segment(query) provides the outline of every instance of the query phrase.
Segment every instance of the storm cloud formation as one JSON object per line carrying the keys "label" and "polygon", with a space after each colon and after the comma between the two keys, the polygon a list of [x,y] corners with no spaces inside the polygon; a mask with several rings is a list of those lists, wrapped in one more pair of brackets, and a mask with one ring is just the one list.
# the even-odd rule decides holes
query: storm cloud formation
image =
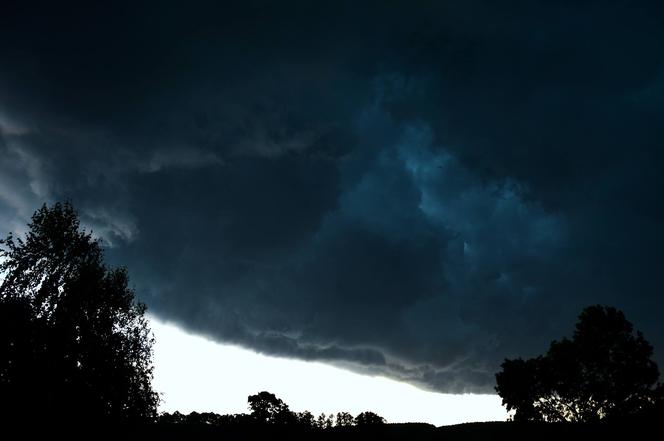
{"label": "storm cloud formation", "polygon": [[139,295],[155,315],[215,339],[278,355],[327,361],[356,370],[382,374],[444,392],[490,392],[502,358],[540,354],[552,339],[568,334],[581,308],[594,302],[620,307],[653,344],[659,361],[664,347],[662,259],[664,100],[664,10],[653,2],[499,2],[473,1],[414,2],[262,2],[111,5],[31,3],[3,6],[0,22],[0,226],[18,232],[41,203],[71,198],[89,227],[105,239],[112,261],[128,266]]}

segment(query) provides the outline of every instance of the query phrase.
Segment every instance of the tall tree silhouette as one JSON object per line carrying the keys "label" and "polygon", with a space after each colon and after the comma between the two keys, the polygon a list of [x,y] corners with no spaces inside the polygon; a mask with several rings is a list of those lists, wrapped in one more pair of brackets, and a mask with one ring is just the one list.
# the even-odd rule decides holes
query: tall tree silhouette
{"label": "tall tree silhouette", "polygon": [[128,286],[128,275],[125,268],[109,268],[104,262],[101,243],[81,228],[76,212],[69,202],[42,207],[33,216],[25,239],[10,235],[0,242],[0,399],[4,415],[24,415],[37,409],[42,413],[57,418],[80,418],[88,421],[103,418],[144,418],[155,416],[158,396],[152,389],[152,337],[145,315],[146,305],[135,301],[133,291]]}
{"label": "tall tree silhouette", "polygon": [[580,315],[572,339],[565,338],[560,341],[553,341],[546,355],[527,360],[506,360],[502,365],[502,371],[496,375],[497,384],[496,389],[508,411],[515,410],[514,420],[573,421],[590,421],[638,414],[652,407],[658,395],[657,381],[659,376],[658,367],[652,359],[653,348],[645,339],[641,332],[634,332],[632,324],[627,320],[622,312],[614,308],[596,305],[585,308]]}

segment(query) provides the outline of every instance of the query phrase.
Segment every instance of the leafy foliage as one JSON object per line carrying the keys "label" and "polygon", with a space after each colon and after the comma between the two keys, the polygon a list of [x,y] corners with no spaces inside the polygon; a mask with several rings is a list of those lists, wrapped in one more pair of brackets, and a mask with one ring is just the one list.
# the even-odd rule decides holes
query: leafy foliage
{"label": "leafy foliage", "polygon": [[251,412],[251,416],[257,421],[261,423],[274,424],[285,424],[295,422],[296,418],[290,410],[287,404],[270,392],[264,391],[248,397],[248,401]]}
{"label": "leafy foliage", "polygon": [[355,425],[359,426],[380,425],[385,423],[385,419],[374,413],[375,412],[366,411],[359,414],[355,417]]}
{"label": "leafy foliage", "polygon": [[346,412],[338,412],[336,416],[336,426],[339,427],[347,427],[351,426],[355,424],[354,418],[350,413]]}
{"label": "leafy foliage", "polygon": [[598,305],[586,308],[581,312],[572,340],[565,338],[560,341],[553,341],[546,355],[526,360],[506,360],[502,365],[502,371],[496,375],[497,384],[496,389],[508,411],[515,411],[514,420],[555,421],[592,421],[610,417],[615,418],[642,413],[652,407],[661,388],[657,387],[659,371],[652,357],[653,349],[640,332],[634,332],[633,326],[618,309]]}
{"label": "leafy foliage", "polygon": [[307,410],[303,411],[295,414],[296,419],[299,426],[304,427],[310,428],[315,426],[316,422],[315,418],[311,412]]}
{"label": "leafy foliage", "polygon": [[134,291],[128,287],[128,274],[126,268],[110,268],[104,263],[101,243],[81,228],[76,212],[70,203],[57,203],[50,207],[45,205],[34,214],[25,239],[11,235],[0,241],[0,399],[5,414],[24,414],[37,407],[52,417],[78,416],[86,419],[107,418],[147,418],[155,415],[158,396],[152,389],[152,338],[145,315],[146,305],[134,301]]}
{"label": "leafy foliage", "polygon": [[332,414],[326,415],[325,413],[321,413],[316,420],[315,424],[315,428],[316,427],[320,429],[331,429],[334,425],[334,415]]}

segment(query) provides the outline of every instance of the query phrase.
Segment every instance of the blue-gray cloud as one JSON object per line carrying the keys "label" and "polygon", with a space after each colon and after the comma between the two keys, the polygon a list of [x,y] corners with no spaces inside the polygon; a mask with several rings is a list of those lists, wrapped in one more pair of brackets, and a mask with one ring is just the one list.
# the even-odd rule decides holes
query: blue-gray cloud
{"label": "blue-gray cloud", "polygon": [[297,2],[285,6],[256,1],[239,6],[192,5],[186,11],[172,5],[59,6],[26,4],[9,7],[0,21],[0,223],[16,231],[42,202],[72,197],[86,224],[106,240],[110,259],[128,266],[139,295],[155,314],[208,336],[273,354],[326,361],[364,372],[381,373],[440,391],[492,391],[494,373],[504,357],[542,353],[549,341],[569,332],[578,311],[589,303],[608,303],[622,308],[658,349],[664,342],[660,320],[662,281],[658,275],[662,241],[661,126],[664,29],[660,7],[632,2],[595,3],[527,2],[499,6],[489,2],[343,3],[323,7]]}

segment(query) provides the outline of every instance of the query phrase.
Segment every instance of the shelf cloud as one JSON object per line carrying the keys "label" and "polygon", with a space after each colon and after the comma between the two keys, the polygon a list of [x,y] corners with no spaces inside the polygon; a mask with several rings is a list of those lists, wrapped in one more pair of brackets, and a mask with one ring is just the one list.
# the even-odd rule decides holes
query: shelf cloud
{"label": "shelf cloud", "polygon": [[580,308],[597,303],[619,306],[653,344],[660,362],[664,337],[661,265],[663,201],[664,22],[660,4],[629,2],[513,2],[508,5],[487,1],[415,2],[246,2],[239,4],[195,2],[186,10],[171,4],[20,4],[3,7],[0,29],[0,227],[18,232],[41,203],[71,198],[86,224],[105,241],[110,261],[127,266],[138,295],[156,316],[222,342],[239,344],[262,353],[327,362],[361,372],[381,374],[442,392],[493,392],[494,375],[503,358],[543,353],[550,341],[570,333]]}

